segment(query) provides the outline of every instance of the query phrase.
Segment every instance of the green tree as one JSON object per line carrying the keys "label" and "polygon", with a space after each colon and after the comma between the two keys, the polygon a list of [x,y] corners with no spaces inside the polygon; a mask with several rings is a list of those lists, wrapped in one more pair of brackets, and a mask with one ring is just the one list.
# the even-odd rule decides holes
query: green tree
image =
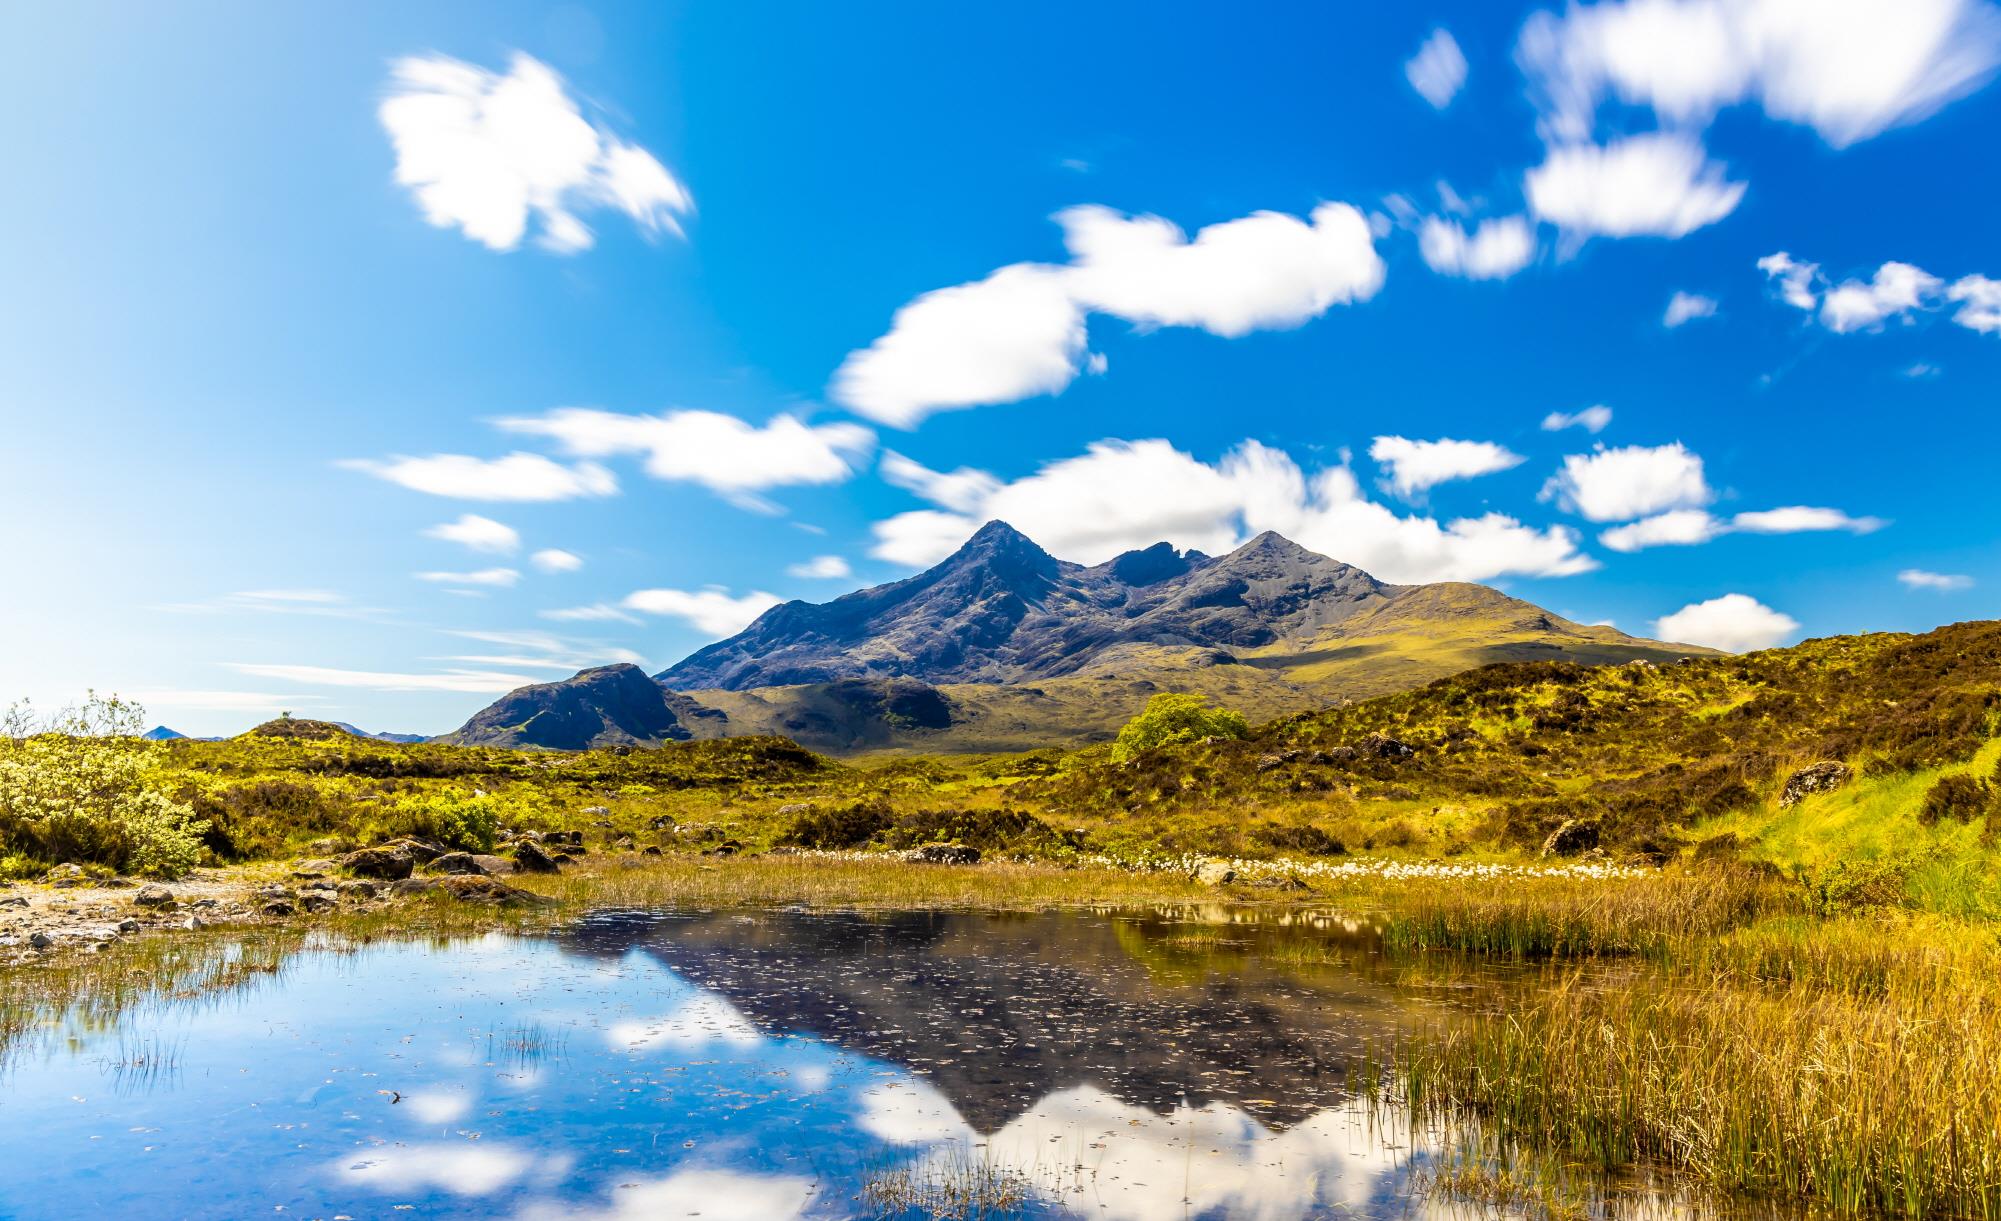
{"label": "green tree", "polygon": [[1122,728],[1113,745],[1112,757],[1115,762],[1125,762],[1148,750],[1168,744],[1200,741],[1209,738],[1242,739],[1248,735],[1250,725],[1242,714],[1226,708],[1211,706],[1208,696],[1191,693],[1161,693],[1151,697],[1145,709]]}

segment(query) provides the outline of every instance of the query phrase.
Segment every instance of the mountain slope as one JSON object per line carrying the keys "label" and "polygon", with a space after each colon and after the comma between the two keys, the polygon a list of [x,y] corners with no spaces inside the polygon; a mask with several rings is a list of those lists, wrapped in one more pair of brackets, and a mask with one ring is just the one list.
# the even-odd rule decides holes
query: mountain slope
{"label": "mountain slope", "polygon": [[[453,744],[543,748],[569,750],[619,745],[651,745],[698,736],[689,724],[719,715],[661,687],[635,665],[621,663],[582,671],[568,679],[516,689],[477,714],[459,730],[436,740]],[[723,735],[705,732],[704,738]]]}

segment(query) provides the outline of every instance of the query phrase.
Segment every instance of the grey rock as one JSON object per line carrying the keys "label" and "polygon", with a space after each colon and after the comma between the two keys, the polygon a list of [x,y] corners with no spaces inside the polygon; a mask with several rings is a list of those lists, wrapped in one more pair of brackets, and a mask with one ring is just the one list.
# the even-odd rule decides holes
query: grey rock
{"label": "grey rock", "polygon": [[171,908],[175,902],[175,896],[169,888],[156,883],[142,886],[134,896],[133,901],[136,905],[151,908]]}
{"label": "grey rock", "polygon": [[139,932],[142,927],[137,919],[127,918],[118,923],[115,930],[122,935],[128,935]]}
{"label": "grey rock", "polygon": [[[264,915],[275,917],[288,917],[295,914],[296,909],[293,903],[283,900],[272,900],[264,903],[260,909]],[[191,920],[196,918],[190,916]]]}
{"label": "grey rock", "polygon": [[1797,770],[1788,777],[1782,789],[1780,800],[1781,807],[1790,807],[1812,794],[1834,790],[1847,783],[1852,777],[1852,770],[1846,764],[1836,761],[1822,761]]}
{"label": "grey rock", "polygon": [[45,932],[37,930],[28,936],[28,945],[35,949],[47,949],[52,947],[55,943],[53,938]]}
{"label": "grey rock", "polygon": [[341,858],[341,866],[356,876],[385,880],[396,880],[409,877],[414,869],[415,860],[411,853],[401,847],[381,846],[352,852]]}
{"label": "grey rock", "polygon": [[321,913],[334,909],[337,904],[334,892],[314,890],[303,893],[299,900],[299,906],[308,913]]}
{"label": "grey rock", "polygon": [[1417,750],[1409,744],[1381,733],[1371,733],[1361,744],[1362,753],[1385,759],[1406,759],[1414,756]]}
{"label": "grey rock", "polygon": [[[199,916],[189,915],[179,926],[186,931],[197,931],[207,926]],[[286,912],[272,914],[290,914],[289,908]]]}
{"label": "grey rock", "polygon": [[525,873],[554,873],[559,871],[557,861],[540,847],[530,842],[523,842],[516,845],[514,852],[514,863],[519,871]]}
{"label": "grey rock", "polygon": [[1206,861],[1197,868],[1194,876],[1198,883],[1210,886],[1221,886],[1229,884],[1236,879],[1235,870],[1224,861]]}

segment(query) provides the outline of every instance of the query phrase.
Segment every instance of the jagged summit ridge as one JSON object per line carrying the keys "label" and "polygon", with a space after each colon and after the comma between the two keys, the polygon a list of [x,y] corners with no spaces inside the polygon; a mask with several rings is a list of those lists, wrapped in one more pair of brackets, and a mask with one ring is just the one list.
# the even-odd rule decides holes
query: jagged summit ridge
{"label": "jagged summit ridge", "polygon": [[815,605],[796,601],[772,609],[736,637],[711,645],[656,677],[676,690],[749,688],[879,677],[913,677],[929,682],[1014,682],[1072,674],[1105,649],[1124,644],[1255,648],[1311,633],[1377,604],[1394,589],[1355,569],[1267,532],[1221,558],[1158,543],[1089,567],[1057,559],[1006,522],[991,521],[944,561],[915,576]]}

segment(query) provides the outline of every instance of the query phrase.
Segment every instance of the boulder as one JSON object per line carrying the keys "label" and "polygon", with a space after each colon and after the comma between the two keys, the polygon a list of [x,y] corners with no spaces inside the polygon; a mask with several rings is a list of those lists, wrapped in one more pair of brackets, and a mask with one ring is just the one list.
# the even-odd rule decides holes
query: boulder
{"label": "boulder", "polygon": [[1417,749],[1409,744],[1381,733],[1371,733],[1361,744],[1362,753],[1383,759],[1406,759],[1415,755]]}
{"label": "boulder", "polygon": [[1299,758],[1302,753],[1298,750],[1289,750],[1263,755],[1257,761],[1255,770],[1259,773],[1269,772],[1293,762]]}
{"label": "boulder", "polygon": [[556,900],[527,891],[492,878],[480,875],[452,875],[436,879],[432,884],[433,892],[441,892],[461,901],[485,903],[508,906],[552,906]]}
{"label": "boulder", "polygon": [[55,944],[53,938],[45,932],[37,930],[29,935],[28,944],[33,949],[49,949]]}
{"label": "boulder", "polygon": [[53,887],[66,888],[86,885],[89,879],[84,870],[76,864],[63,864],[52,867],[43,876],[42,881]]}
{"label": "boulder", "polygon": [[725,839],[720,843],[703,850],[701,855],[723,857],[732,856],[741,851],[744,845],[739,841],[732,839]]}
{"label": "boulder", "polygon": [[1194,876],[1198,883],[1210,886],[1221,886],[1229,884],[1235,880],[1236,876],[1234,869],[1224,861],[1211,860],[1203,862],[1197,869]]}
{"label": "boulder", "polygon": [[1595,820],[1581,819],[1566,819],[1546,837],[1541,850],[1541,856],[1574,856],[1598,848],[1601,828]]}
{"label": "boulder", "polygon": [[122,935],[137,933],[142,927],[136,919],[126,918],[118,923],[115,930]]}
{"label": "boulder", "polygon": [[338,869],[337,861],[330,859],[310,859],[296,862],[291,872],[291,877],[300,880],[310,880],[322,878]]}
{"label": "boulder", "polygon": [[461,851],[447,852],[428,863],[427,867],[436,872],[448,874],[468,874],[481,872],[473,863],[472,854]]}
{"label": "boulder", "polygon": [[343,869],[356,876],[384,880],[397,880],[408,878],[414,870],[415,859],[409,851],[399,845],[385,845],[377,847],[360,849],[341,858],[340,863]]}
{"label": "boulder", "polygon": [[981,857],[980,849],[968,845],[954,842],[926,844],[909,850],[902,854],[904,860],[916,862],[963,865],[977,863]]}
{"label": "boulder", "polygon": [[429,863],[446,854],[448,850],[444,845],[414,837],[405,836],[392,841],[383,847],[400,849],[409,855],[415,864],[421,865]]}
{"label": "boulder", "polygon": [[337,893],[354,899],[373,899],[379,896],[382,887],[379,883],[367,880],[354,879],[340,881],[337,885]]}
{"label": "boulder", "polygon": [[1781,807],[1790,807],[1812,794],[1835,790],[1852,779],[1852,769],[1839,761],[1822,761],[1797,770],[1788,777],[1782,789],[1780,800]]}
{"label": "boulder", "polygon": [[272,883],[258,887],[253,893],[255,897],[261,900],[289,900],[292,896],[292,891],[287,887],[280,884]]}
{"label": "boulder", "polygon": [[197,931],[207,926],[198,916],[190,915],[179,926],[186,931]]}
{"label": "boulder", "polygon": [[301,895],[299,905],[305,912],[318,913],[334,909],[337,904],[335,892],[323,890],[312,890]]}
{"label": "boulder", "polygon": [[137,905],[150,908],[169,908],[174,905],[175,897],[172,891],[164,885],[153,883],[141,887],[134,897],[133,902]]}
{"label": "boulder", "polygon": [[524,841],[517,844],[514,849],[514,862],[518,871],[526,873],[558,873],[559,867],[555,859],[533,843]]}
{"label": "boulder", "polygon": [[[295,907],[291,902],[283,900],[272,900],[263,904],[260,910],[265,916],[280,917],[288,917],[295,914]],[[196,919],[190,916],[191,920]]]}

